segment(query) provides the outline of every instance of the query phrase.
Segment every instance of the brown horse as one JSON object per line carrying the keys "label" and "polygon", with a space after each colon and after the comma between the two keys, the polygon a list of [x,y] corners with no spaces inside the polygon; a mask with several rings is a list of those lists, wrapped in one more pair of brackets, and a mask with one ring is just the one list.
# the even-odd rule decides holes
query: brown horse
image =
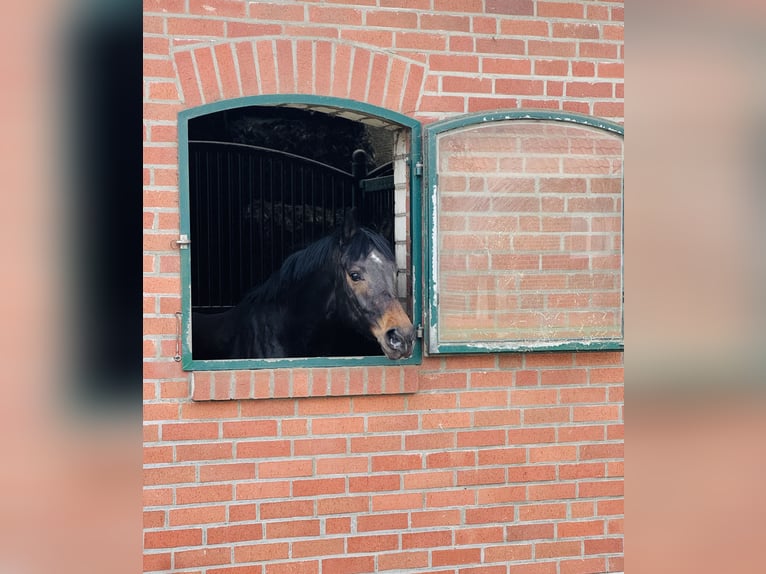
{"label": "brown horse", "polygon": [[340,229],[288,257],[279,269],[265,283],[248,293],[238,305],[222,313],[209,314],[194,312],[192,318],[192,354],[195,359],[226,359],[334,356],[358,354],[360,347],[360,336],[375,345],[374,349],[393,360],[411,357],[415,335],[413,325],[396,296],[395,282],[396,268],[391,248],[380,234],[358,225],[351,210]]}

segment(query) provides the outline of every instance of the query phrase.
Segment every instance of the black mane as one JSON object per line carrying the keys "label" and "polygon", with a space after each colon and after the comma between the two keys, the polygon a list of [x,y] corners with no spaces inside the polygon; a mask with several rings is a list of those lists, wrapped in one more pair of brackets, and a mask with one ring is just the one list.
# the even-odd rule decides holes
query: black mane
{"label": "black mane", "polygon": [[262,284],[253,288],[244,296],[242,304],[262,303],[275,301],[288,293],[287,287],[300,285],[304,279],[330,263],[334,255],[337,242],[335,234],[325,237],[292,254],[286,258],[281,267],[276,271]]}
{"label": "black mane", "polygon": [[[305,279],[317,271],[333,264],[333,259],[340,255],[341,232],[339,230],[320,239],[287,257],[280,268],[276,271],[262,284],[251,289],[243,298],[242,305],[271,302],[290,295],[290,288],[298,288]],[[394,255],[387,241],[381,235],[361,226],[343,249],[350,260],[359,260],[364,258],[375,248],[388,259],[393,260]]]}

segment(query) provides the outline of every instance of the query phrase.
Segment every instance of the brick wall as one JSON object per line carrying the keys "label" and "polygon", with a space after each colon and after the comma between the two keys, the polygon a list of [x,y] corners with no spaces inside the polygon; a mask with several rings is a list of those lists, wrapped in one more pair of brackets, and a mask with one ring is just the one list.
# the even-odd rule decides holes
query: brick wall
{"label": "brick wall", "polygon": [[[501,108],[533,107],[579,112],[621,122],[623,111],[623,4],[619,2],[534,2],[530,0],[395,0],[256,2],[229,0],[145,0],[144,5],[144,308],[145,570],[205,573],[396,572],[557,573],[618,571],[622,569],[623,511],[623,374],[621,353],[546,353],[425,357],[421,366],[233,372],[198,375],[197,400],[191,400],[191,377],[172,358],[176,351],[176,311],[180,310],[180,258],[172,243],[178,232],[177,112],[200,104],[241,96],[282,93],[330,95],[380,105],[426,122],[460,113]],[[286,389],[281,398],[229,400],[238,396],[274,396],[273,388]]]}

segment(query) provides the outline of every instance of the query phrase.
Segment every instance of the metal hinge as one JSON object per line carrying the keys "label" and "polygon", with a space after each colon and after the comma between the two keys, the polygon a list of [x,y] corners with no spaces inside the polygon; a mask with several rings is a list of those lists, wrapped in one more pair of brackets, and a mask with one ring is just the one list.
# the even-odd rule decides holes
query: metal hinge
{"label": "metal hinge", "polygon": [[173,242],[181,249],[185,249],[189,247],[187,246],[190,245],[191,241],[186,234],[181,234],[180,236],[179,234],[179,239]]}
{"label": "metal hinge", "polygon": [[418,339],[422,339],[424,334],[423,328],[422,324],[418,324],[418,325],[416,329],[416,336]]}
{"label": "metal hinge", "polygon": [[415,175],[418,176],[422,176],[423,174],[423,164],[421,161],[417,161],[415,165]]}

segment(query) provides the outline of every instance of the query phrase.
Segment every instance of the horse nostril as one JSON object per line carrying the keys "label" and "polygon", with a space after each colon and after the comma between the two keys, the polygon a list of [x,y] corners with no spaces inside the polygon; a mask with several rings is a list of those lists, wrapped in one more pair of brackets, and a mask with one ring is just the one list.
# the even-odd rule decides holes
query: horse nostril
{"label": "horse nostril", "polygon": [[386,334],[387,339],[388,343],[391,348],[399,350],[403,347],[405,343],[403,338],[400,334],[397,329],[390,329]]}

